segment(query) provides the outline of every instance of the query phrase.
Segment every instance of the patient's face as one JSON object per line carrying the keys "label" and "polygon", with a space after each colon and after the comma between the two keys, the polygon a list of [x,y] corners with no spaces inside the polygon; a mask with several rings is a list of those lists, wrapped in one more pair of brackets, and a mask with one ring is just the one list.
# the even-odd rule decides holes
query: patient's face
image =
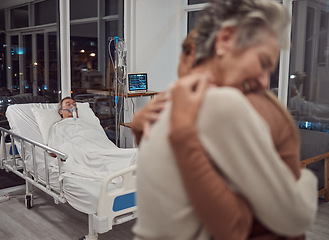
{"label": "patient's face", "polygon": [[[69,110],[72,105],[76,106],[77,108],[76,103],[73,99],[65,99],[62,103],[61,110],[58,112],[62,115],[63,119],[67,118],[71,118],[73,117],[73,113],[70,111]],[[78,116],[78,110],[76,111],[77,113],[77,118]]]}

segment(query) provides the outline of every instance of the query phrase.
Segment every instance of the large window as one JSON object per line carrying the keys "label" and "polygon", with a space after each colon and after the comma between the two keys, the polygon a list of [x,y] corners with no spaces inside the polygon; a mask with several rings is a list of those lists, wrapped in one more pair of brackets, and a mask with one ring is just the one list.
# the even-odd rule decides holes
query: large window
{"label": "large window", "polygon": [[56,23],[56,19],[57,11],[56,12],[57,6],[57,0],[49,0],[45,1],[42,1],[35,4],[35,25],[40,25],[52,23]]}
{"label": "large window", "polygon": [[3,30],[5,30],[5,11],[4,10],[0,10],[0,31]]}
{"label": "large window", "polygon": [[101,87],[102,83],[101,79],[91,79],[87,76],[98,70],[98,60],[97,31],[97,24],[95,21],[94,23],[90,23],[74,25],[71,26],[71,52],[72,60],[71,64],[72,80],[72,90],[77,91],[82,88],[86,89],[93,88],[93,89]]}
{"label": "large window", "polygon": [[11,28],[19,28],[28,27],[29,25],[29,10],[27,5],[24,6],[16,8],[10,10],[10,20]]}
{"label": "large window", "polygon": [[188,12],[188,26],[187,24],[188,32],[189,32],[195,27],[196,21],[198,14],[201,11],[192,11]]}
{"label": "large window", "polygon": [[[119,1],[117,0],[106,0],[105,3],[105,16],[115,15],[120,14],[119,5]],[[122,12],[122,9],[121,10]]]}
{"label": "large window", "polygon": [[110,39],[116,37],[123,38],[123,1],[117,0],[86,0],[82,1],[78,0],[71,0],[71,77],[72,97],[78,101],[87,101],[93,109],[95,113],[99,118],[103,127],[110,138],[114,141],[115,119],[113,101],[111,94],[113,90],[114,73],[113,64],[111,64],[110,53],[114,56],[114,48],[110,46]]}
{"label": "large window", "polygon": [[205,3],[209,2],[206,0],[187,0],[187,5],[185,11],[186,9],[187,15],[187,32],[191,31],[195,26],[197,18],[198,15],[201,10],[205,7]]}
{"label": "large window", "polygon": [[10,55],[11,63],[9,63],[8,69],[10,69],[12,74],[11,75],[11,85],[9,81],[8,84],[8,89],[10,89],[14,95],[20,93],[20,78],[19,59],[19,54],[20,56],[22,52],[23,54],[23,49],[19,47],[18,38],[18,36],[12,36],[10,39],[11,44],[10,47]]}
{"label": "large window", "polygon": [[70,19],[73,20],[78,19],[82,19],[94,17],[97,17],[97,8],[98,0],[70,0]]}
{"label": "large window", "polygon": [[188,0],[188,4],[190,5],[203,3],[207,3],[209,1],[205,0]]}
{"label": "large window", "polygon": [[[5,21],[1,21],[1,26],[4,30],[4,35],[1,39],[1,51],[2,55],[0,60],[3,64],[3,68],[1,68],[1,80],[2,91],[7,93],[0,103],[4,104],[36,102],[58,102],[60,95],[58,49],[57,18],[58,0],[45,0],[18,6],[13,6],[5,10],[0,10],[0,17]],[[6,108],[6,106],[1,106],[1,114]],[[4,15],[6,10],[10,14]],[[8,25],[8,29],[4,28]]]}
{"label": "large window", "polygon": [[328,92],[329,86],[329,44],[328,40],[329,28],[328,30],[329,22],[328,1],[294,1],[293,4],[292,40],[289,91],[288,106],[296,121],[298,126],[306,129],[329,132],[329,96]]}
{"label": "large window", "polygon": [[[47,102],[58,102],[61,96],[60,62],[59,21],[59,0],[54,0],[32,1],[16,6],[14,4],[6,9],[0,9],[0,72],[1,96],[12,95],[7,98],[20,99],[20,102],[26,101]],[[112,107],[112,100],[110,96],[111,85],[113,81],[113,70],[110,66],[109,55],[109,38],[117,36],[123,39],[123,1],[119,0],[70,0],[70,33],[71,67],[71,87],[72,97],[79,101],[88,101],[95,112],[98,116],[102,115],[101,123],[108,129],[112,123],[103,124],[105,118],[111,119]],[[0,113],[4,113],[6,106],[0,106]]]}
{"label": "large window", "polygon": [[6,69],[5,52],[6,48],[5,43],[5,35],[4,33],[0,33],[0,88],[6,88],[6,74],[5,67]]}
{"label": "large window", "polygon": [[[81,95],[77,97],[81,99],[83,93],[89,99],[94,95],[100,94],[104,91],[110,91],[113,79],[113,69],[109,68],[110,59],[108,46],[110,38],[117,36],[123,38],[123,25],[121,20],[123,17],[123,5],[119,0],[85,1],[71,0],[71,19],[77,19],[71,22],[71,59],[72,81],[72,90],[74,96]],[[100,9],[99,18],[94,18],[97,14],[97,9]],[[81,8],[89,10],[87,11],[80,11]],[[98,3],[102,5],[98,8]]]}

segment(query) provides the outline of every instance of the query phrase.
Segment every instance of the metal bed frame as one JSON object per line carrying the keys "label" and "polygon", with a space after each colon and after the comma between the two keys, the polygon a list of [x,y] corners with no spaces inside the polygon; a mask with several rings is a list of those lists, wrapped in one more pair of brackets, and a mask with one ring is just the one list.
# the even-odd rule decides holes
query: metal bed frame
{"label": "metal bed frame", "polygon": [[[63,180],[59,177],[62,172],[61,166],[67,158],[66,154],[40,143],[16,134],[9,130],[0,127],[1,136],[0,155],[0,168],[14,173],[26,181],[26,187],[25,204],[27,208],[31,208],[33,204],[32,188],[36,187],[54,198],[56,204],[67,202],[64,195],[63,188]],[[88,214],[88,225],[89,230],[88,234],[80,239],[93,240],[98,239],[98,233],[104,233],[112,229],[112,226],[123,223],[135,218],[137,209],[135,202],[135,190],[136,166],[131,166],[109,175],[102,183],[101,190],[98,202],[97,213],[92,214]],[[58,179],[59,185],[59,190],[54,189],[49,182],[49,164],[46,156],[51,153],[55,154],[57,159],[59,171]],[[45,180],[40,178],[37,169],[37,165],[35,149],[40,148],[43,152],[43,156],[45,171]],[[122,176],[122,187],[116,190],[109,192],[107,191],[110,180]],[[28,170],[26,166],[25,150],[28,146],[32,148],[32,170]],[[18,153],[15,142],[19,142],[21,155]]]}

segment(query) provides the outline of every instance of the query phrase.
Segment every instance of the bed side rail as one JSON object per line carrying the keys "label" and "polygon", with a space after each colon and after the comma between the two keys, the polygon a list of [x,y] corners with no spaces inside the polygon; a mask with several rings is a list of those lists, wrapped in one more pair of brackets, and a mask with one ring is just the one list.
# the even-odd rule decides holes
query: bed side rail
{"label": "bed side rail", "polygon": [[[56,204],[59,201],[64,203],[66,201],[63,194],[63,180],[58,176],[59,184],[59,190],[58,194],[51,188],[49,180],[49,165],[47,155],[52,154],[57,158],[58,164],[59,176],[62,171],[61,169],[62,161],[65,161],[67,159],[67,155],[57,150],[35,141],[22,136],[16,134],[9,130],[0,127],[1,139],[0,151],[1,155],[0,162],[0,168],[14,173],[24,179],[29,183],[45,192],[54,197]],[[37,163],[36,154],[35,150],[39,148],[43,151],[43,156],[45,171],[45,183],[41,184],[39,180],[37,168],[39,163],[41,162]],[[25,159],[26,161],[26,147],[30,145],[32,152],[32,163],[33,169],[27,169]],[[15,142],[18,142],[20,146],[20,155],[16,154],[16,146]],[[6,138],[7,140],[9,136],[10,140],[10,143],[6,143]],[[11,149],[11,154],[9,154],[9,149]],[[23,172],[19,171],[21,168]]]}
{"label": "bed side rail", "polygon": [[[94,215],[93,224],[95,229],[98,233],[102,233],[112,229],[112,226],[132,219],[136,217],[137,206],[135,202],[136,184],[136,164],[127,168],[121,170],[110,175],[103,181],[100,194],[97,211],[97,215]],[[116,190],[108,192],[108,186],[114,178],[118,177],[122,177],[122,187]]]}

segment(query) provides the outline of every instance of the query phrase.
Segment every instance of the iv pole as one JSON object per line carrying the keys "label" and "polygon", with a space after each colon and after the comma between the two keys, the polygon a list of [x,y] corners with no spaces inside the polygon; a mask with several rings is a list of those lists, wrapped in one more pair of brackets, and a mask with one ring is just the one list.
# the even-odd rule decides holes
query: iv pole
{"label": "iv pole", "polygon": [[[112,92],[110,95],[114,96],[115,121],[115,143],[119,148],[120,142],[119,144],[120,132],[119,126],[120,124],[121,108],[123,107],[123,103],[119,104],[118,101],[119,101],[119,97],[125,97],[118,91],[124,91],[124,75],[126,71],[126,64],[125,59],[126,53],[124,47],[124,39],[119,39],[118,35],[113,38],[109,38],[110,41],[109,46],[109,52],[110,50],[110,44],[114,39],[115,45],[114,62],[111,56],[111,52],[110,51],[110,56],[113,64],[114,74],[114,95]],[[117,109],[120,108],[120,111]]]}
{"label": "iv pole", "polygon": [[116,144],[119,148],[118,144],[118,140],[119,136],[118,135],[119,131],[119,127],[118,125],[119,121],[118,117],[118,80],[119,82],[118,75],[118,45],[119,37],[115,37],[115,67],[114,65],[115,72],[115,128]]}

